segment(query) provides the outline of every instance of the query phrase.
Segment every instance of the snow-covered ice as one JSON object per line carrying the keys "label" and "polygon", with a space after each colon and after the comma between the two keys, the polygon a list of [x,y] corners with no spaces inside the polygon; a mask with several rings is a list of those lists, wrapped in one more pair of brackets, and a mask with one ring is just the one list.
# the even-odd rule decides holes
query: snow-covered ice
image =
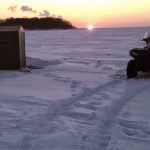
{"label": "snow-covered ice", "polygon": [[146,28],[122,28],[120,29],[96,29],[89,31],[85,29],[71,30],[34,31],[26,31],[26,44],[27,64],[38,67],[30,72],[10,71],[0,71],[0,150],[142,150],[149,150],[150,144],[150,103],[149,99],[150,95],[150,73],[140,74],[136,79],[126,79],[126,65],[130,57],[127,52],[132,48],[145,45],[140,40],[146,31]]}

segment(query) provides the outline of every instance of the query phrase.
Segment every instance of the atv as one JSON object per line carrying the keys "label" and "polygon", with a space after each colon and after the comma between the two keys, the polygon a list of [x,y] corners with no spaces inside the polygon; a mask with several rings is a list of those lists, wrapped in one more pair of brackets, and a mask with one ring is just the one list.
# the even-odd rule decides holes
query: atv
{"label": "atv", "polygon": [[146,71],[150,71],[150,32],[148,33],[147,31],[143,40],[144,41],[146,42],[146,47],[141,48],[137,48],[131,49],[129,53],[134,59],[133,59],[128,62],[126,71],[127,75],[128,78],[132,78],[136,77],[139,71],[146,72]]}

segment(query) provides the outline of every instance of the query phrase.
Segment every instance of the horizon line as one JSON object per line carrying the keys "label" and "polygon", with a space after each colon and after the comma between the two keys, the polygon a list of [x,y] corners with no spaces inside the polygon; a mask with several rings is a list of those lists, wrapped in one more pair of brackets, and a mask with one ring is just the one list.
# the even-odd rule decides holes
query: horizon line
{"label": "horizon line", "polygon": [[[150,28],[150,26],[134,26],[136,27],[133,26],[129,27],[131,26],[127,26],[121,27],[117,26],[115,27],[94,27],[93,30],[96,29],[109,29],[122,28]],[[76,29],[88,29],[85,27],[76,27]]]}

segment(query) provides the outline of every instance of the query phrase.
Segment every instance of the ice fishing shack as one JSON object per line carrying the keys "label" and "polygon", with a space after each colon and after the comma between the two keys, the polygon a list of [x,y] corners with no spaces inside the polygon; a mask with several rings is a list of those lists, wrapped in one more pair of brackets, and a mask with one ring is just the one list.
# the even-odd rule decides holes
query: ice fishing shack
{"label": "ice fishing shack", "polygon": [[19,69],[26,66],[25,46],[25,32],[22,26],[0,26],[0,70],[18,69]]}

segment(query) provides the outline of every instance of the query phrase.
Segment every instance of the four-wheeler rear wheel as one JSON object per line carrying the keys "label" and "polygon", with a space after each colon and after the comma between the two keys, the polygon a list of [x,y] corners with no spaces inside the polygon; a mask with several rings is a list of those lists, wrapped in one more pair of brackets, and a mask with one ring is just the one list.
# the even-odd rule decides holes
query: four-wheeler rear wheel
{"label": "four-wheeler rear wheel", "polygon": [[136,61],[134,60],[130,60],[127,65],[127,71],[126,69],[127,75],[128,78],[133,78],[137,76],[137,72]]}

